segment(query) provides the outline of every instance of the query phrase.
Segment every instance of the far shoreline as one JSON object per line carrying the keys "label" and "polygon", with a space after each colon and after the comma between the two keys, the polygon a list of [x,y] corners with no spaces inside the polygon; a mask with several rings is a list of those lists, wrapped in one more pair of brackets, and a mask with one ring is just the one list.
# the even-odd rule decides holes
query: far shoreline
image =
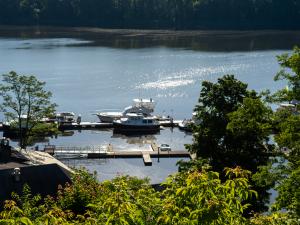
{"label": "far shoreline", "polygon": [[227,52],[238,51],[269,50],[290,50],[297,45],[300,46],[300,30],[210,30],[173,30],[119,29],[109,29],[93,27],[72,27],[50,26],[0,26],[0,38],[17,39],[25,40],[28,39],[44,39],[67,38],[82,40],[85,42],[67,45],[70,46],[86,46],[93,47],[97,46],[106,47],[126,49],[136,49],[156,47],[178,48],[190,50],[203,51]]}
{"label": "far shoreline", "polygon": [[75,34],[94,34],[109,36],[139,37],[145,36],[160,37],[187,37],[202,36],[202,37],[215,35],[214,36],[224,37],[234,35],[237,36],[251,36],[272,35],[280,33],[283,34],[298,34],[300,37],[300,30],[288,30],[266,29],[252,29],[248,30],[236,29],[227,29],[229,30],[221,29],[212,29],[190,30],[182,30],[160,29],[119,29],[111,28],[89,27],[77,27],[55,26],[32,26],[0,25],[0,36],[5,32],[12,33],[18,32],[23,32],[32,33],[37,35],[41,35],[45,32],[50,33],[54,33],[58,34],[67,32]]}

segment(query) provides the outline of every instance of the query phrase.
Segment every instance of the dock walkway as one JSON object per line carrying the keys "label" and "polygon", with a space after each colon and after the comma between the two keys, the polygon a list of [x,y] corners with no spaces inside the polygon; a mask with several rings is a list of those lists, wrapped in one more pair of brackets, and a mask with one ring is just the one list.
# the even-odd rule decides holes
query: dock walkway
{"label": "dock walkway", "polygon": [[45,152],[58,157],[75,157],[98,158],[143,158],[145,165],[152,165],[151,158],[172,158],[183,157],[192,158],[191,154],[187,150],[160,151],[156,146],[156,144],[152,144],[152,151],[146,150],[148,151],[129,151],[131,150],[123,151],[125,150],[115,151],[110,143],[109,145],[93,146],[82,147],[60,146],[45,146]]}
{"label": "dock walkway", "polygon": [[[62,130],[82,130],[86,129],[87,130],[100,129],[104,129],[113,128],[113,123],[94,122],[82,122],[78,123],[74,122],[70,123],[69,122],[67,123],[62,123],[58,124],[58,128]],[[177,127],[180,122],[182,122],[182,120],[176,120],[172,121],[166,120],[164,121],[159,121],[161,127]],[[4,129],[3,123],[0,122],[0,131],[3,131]],[[9,125],[8,128],[6,125],[6,129],[9,129]]]}
{"label": "dock walkway", "polygon": [[70,123],[63,123],[59,124],[59,129],[65,130],[69,130],[86,129],[98,129],[113,128],[113,124],[112,123],[94,122],[83,122],[79,123],[74,122]]}

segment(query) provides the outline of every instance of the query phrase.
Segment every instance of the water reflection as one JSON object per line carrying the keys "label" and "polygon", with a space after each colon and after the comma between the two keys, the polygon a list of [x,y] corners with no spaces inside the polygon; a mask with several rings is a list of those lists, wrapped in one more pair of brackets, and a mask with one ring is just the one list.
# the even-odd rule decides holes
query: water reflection
{"label": "water reflection", "polygon": [[[72,28],[50,27],[17,27],[1,26],[0,33],[0,37],[18,37],[23,39],[34,38],[46,38],[43,42],[48,42],[50,37],[53,40],[60,38],[58,42],[51,42],[41,45],[35,44],[34,46],[25,42],[23,48],[44,47],[51,48],[58,45],[63,46],[101,46],[126,49],[143,48],[163,46],[173,48],[182,48],[200,51],[245,51],[283,49],[290,49],[295,45],[300,45],[300,31],[182,31],[160,30],[114,30],[94,28]],[[68,38],[77,38],[81,40],[74,42],[68,40]]]}
{"label": "water reflection", "polygon": [[186,161],[190,159],[186,158],[161,158],[159,162],[156,159],[152,160],[152,166],[144,166],[142,158],[131,158],[133,159],[125,158],[120,158],[118,159],[66,159],[62,160],[65,164],[72,167],[81,168],[83,167],[87,169],[92,172],[95,171],[97,172],[97,178],[101,181],[111,179],[117,176],[128,175],[135,176],[139,178],[143,178],[148,177],[151,183],[155,184],[163,182],[169,175],[177,172],[178,168],[176,164],[180,159]]}
{"label": "water reflection", "polygon": [[155,136],[153,135],[127,135],[115,133],[113,133],[112,138],[118,138],[123,139],[127,142],[126,143],[140,146],[144,146],[146,144],[148,145],[153,143],[157,140]]}

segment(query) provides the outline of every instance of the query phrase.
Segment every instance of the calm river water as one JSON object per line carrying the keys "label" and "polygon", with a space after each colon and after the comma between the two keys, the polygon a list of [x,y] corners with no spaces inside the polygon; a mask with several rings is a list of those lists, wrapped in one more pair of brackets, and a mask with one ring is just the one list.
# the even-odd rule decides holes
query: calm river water
{"label": "calm river water", "polygon": [[[239,79],[249,84],[249,88],[259,91],[266,89],[273,91],[285,85],[273,81],[273,77],[279,69],[276,56],[291,51],[292,46],[300,43],[300,33],[294,32],[268,32],[264,33],[246,32],[237,33],[231,32],[220,33],[190,34],[185,38],[184,33],[152,36],[148,32],[133,36],[137,31],[126,33],[109,35],[104,32],[94,32],[64,31],[61,27],[58,33],[51,28],[40,31],[15,28],[0,28],[0,74],[6,73],[13,70],[21,74],[33,74],[47,83],[46,88],[53,93],[53,101],[58,104],[58,111],[72,111],[77,114],[81,114],[84,121],[97,121],[96,117],[92,114],[103,109],[122,109],[131,104],[132,99],[139,97],[153,98],[157,103],[155,114],[170,115],[177,119],[190,118],[198,98],[202,80],[215,81],[224,74],[234,74]],[[85,146],[111,143],[118,148],[147,148],[151,140],[160,143],[169,143],[173,149],[184,149],[184,144],[192,142],[192,136],[175,128],[163,130],[157,135],[137,137],[114,136],[111,130],[99,131],[76,131],[48,140],[50,144],[73,146],[78,145]],[[163,160],[159,163],[155,163],[152,167],[144,168],[141,159],[121,160],[85,160],[67,161],[68,164],[81,165],[97,171],[101,180],[110,178],[119,173],[135,175],[140,177],[150,176],[152,182],[160,182],[169,174],[176,171],[176,159],[170,160]]]}

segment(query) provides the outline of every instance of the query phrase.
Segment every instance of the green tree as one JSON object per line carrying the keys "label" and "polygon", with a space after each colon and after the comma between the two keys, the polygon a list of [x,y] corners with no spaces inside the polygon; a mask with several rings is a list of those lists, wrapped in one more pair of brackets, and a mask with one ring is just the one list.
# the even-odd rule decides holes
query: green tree
{"label": "green tree", "polygon": [[217,83],[213,83],[205,81],[202,84],[202,88],[198,102],[199,102],[195,109],[197,122],[193,129],[193,134],[194,140],[193,144],[187,146],[190,152],[196,153],[198,157],[209,159],[214,170],[221,171],[225,167],[233,167],[238,165],[255,172],[257,166],[266,162],[266,156],[262,157],[269,149],[270,146],[267,143],[271,128],[270,124],[271,120],[272,111],[264,105],[255,92],[247,90],[247,85],[235,79],[233,75],[226,75],[219,79]]}
{"label": "green tree", "polygon": [[[247,85],[235,79],[233,75],[227,75],[219,79],[217,83],[203,82],[198,104],[195,108],[197,121],[193,127],[193,144],[187,146],[190,152],[197,154],[198,159],[201,158],[207,159],[214,170],[220,172],[225,167],[231,167],[240,166],[254,173],[258,172],[258,167],[267,164],[269,159],[269,155],[273,150],[273,145],[269,144],[269,136],[272,130],[272,110],[268,107],[265,104],[255,92],[247,90]],[[254,189],[259,193],[260,199],[251,199],[254,209],[260,211],[266,209],[265,205],[268,201],[270,195],[266,192],[271,186],[262,186],[255,185]],[[252,180],[250,184],[255,184]]]}
{"label": "green tree", "polygon": [[21,148],[25,148],[28,144],[29,138],[33,135],[32,131],[39,125],[41,120],[46,117],[54,113],[55,108],[56,104],[51,103],[50,99],[53,93],[44,90],[45,82],[38,81],[35,76],[31,76],[19,75],[15,72],[12,72],[2,75],[3,79],[3,82],[0,86],[0,94],[3,98],[2,108],[4,113],[8,120],[16,122],[19,135],[19,144]]}
{"label": "green tree", "polygon": [[285,101],[290,102],[294,100],[300,101],[300,49],[299,47],[295,47],[292,54],[291,55],[287,54],[283,54],[279,56],[278,55],[278,60],[281,67],[282,68],[277,74],[274,78],[275,81],[282,80],[284,80],[288,82],[288,84],[287,88],[285,88],[276,92],[274,96],[274,101],[279,102],[283,102]]}
{"label": "green tree", "polygon": [[[212,165],[214,169],[217,164],[218,159],[221,155],[220,154],[226,150],[227,137],[226,128],[229,121],[227,114],[236,110],[241,105],[244,98],[249,94],[247,90],[247,85],[235,79],[233,75],[226,75],[223,77],[218,79],[218,83],[214,83],[206,81],[203,82],[198,103],[195,108],[197,124],[193,128],[194,144],[187,146],[192,153],[196,153],[198,157],[207,158],[213,161]],[[222,170],[223,166],[218,170]]]}
{"label": "green tree", "polygon": [[20,6],[19,4],[21,10],[23,10],[28,13],[29,16],[33,16],[34,20],[36,20],[37,24],[39,25],[40,16],[42,13],[46,8],[46,0],[20,0]]}
{"label": "green tree", "polygon": [[273,111],[268,107],[258,98],[244,98],[242,105],[235,111],[228,114],[229,119],[229,123],[227,125],[227,131],[231,133],[232,140],[230,144],[230,148],[231,152],[228,152],[226,157],[230,158],[233,162],[246,168],[254,172],[257,171],[257,167],[260,165],[265,165],[268,161],[269,155],[267,154],[273,152],[273,145],[269,144],[269,136],[272,131],[272,123]]}
{"label": "green tree", "polygon": [[285,153],[281,156],[286,160],[284,164],[280,167],[275,172],[279,174],[277,182],[276,190],[278,191],[278,196],[276,199],[274,207],[277,210],[286,209],[292,217],[300,218],[300,193],[299,189],[300,185],[300,115],[290,115],[286,120],[281,123],[279,127],[279,132],[275,135],[275,139],[280,149],[286,149]]}
{"label": "green tree", "polygon": [[[286,218],[285,221],[286,224],[297,224],[297,221],[300,217],[300,194],[299,190],[300,184],[300,116],[296,110],[288,108],[279,108],[275,113],[273,126],[276,132],[274,138],[278,147],[277,148],[279,153],[275,162],[267,167],[261,167],[260,173],[264,175],[258,180],[262,180],[263,176],[265,180],[264,182],[269,182],[271,181],[276,184],[275,188],[278,192],[278,196],[273,206],[273,210],[280,210],[284,209],[288,212],[284,215],[279,213],[277,217],[281,218]],[[278,57],[279,62],[282,67],[281,71],[275,76],[275,80],[282,79],[288,81],[288,88],[280,90],[273,95],[274,100],[278,102],[283,102],[295,100],[299,101],[300,97],[300,49],[296,47],[291,55],[285,54]],[[271,214],[270,218],[275,221]]]}
{"label": "green tree", "polygon": [[[276,133],[274,137],[279,150],[284,150],[284,154],[281,155],[281,158],[286,161],[279,166],[277,165],[276,170],[273,170],[273,174],[277,174],[276,189],[278,193],[274,206],[276,210],[286,209],[290,217],[295,218],[300,218],[300,194],[299,189],[300,185],[299,180],[300,182],[300,116],[297,110],[279,108],[275,114],[275,125]],[[273,95],[274,100],[278,102],[290,102],[294,100],[300,101],[300,48],[295,47],[292,54],[285,54],[278,56],[278,60],[282,68],[275,77],[275,81],[280,80],[286,80],[289,87],[278,91]]]}
{"label": "green tree", "polygon": [[239,166],[234,169],[225,168],[226,177],[225,181],[221,181],[219,173],[204,169],[204,170],[193,169],[188,172],[177,174],[167,179],[166,188],[162,196],[163,211],[158,220],[158,224],[201,224],[205,225],[224,224],[246,224],[246,219],[243,215],[244,210],[250,206],[244,202],[253,195],[257,195],[255,191],[251,190],[248,180],[251,171],[242,170]]}

